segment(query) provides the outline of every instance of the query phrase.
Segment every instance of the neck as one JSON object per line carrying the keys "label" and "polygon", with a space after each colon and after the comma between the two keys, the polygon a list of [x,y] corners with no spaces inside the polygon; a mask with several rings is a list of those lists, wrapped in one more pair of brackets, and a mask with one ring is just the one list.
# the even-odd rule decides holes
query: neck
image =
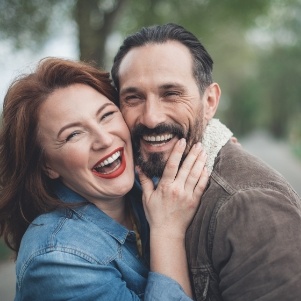
{"label": "neck", "polygon": [[95,202],[95,205],[101,210],[113,219],[124,226],[130,229],[131,222],[129,209],[126,203],[126,201],[124,197],[114,200],[109,200],[104,203],[103,202],[100,204]]}

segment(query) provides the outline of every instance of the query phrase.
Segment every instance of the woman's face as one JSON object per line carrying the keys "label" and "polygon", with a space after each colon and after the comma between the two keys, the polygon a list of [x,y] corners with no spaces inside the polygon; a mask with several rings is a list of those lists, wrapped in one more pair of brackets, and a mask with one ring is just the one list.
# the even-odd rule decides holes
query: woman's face
{"label": "woman's face", "polygon": [[89,86],[81,84],[74,84],[70,86],[55,90],[42,105],[39,112],[39,140],[46,155],[46,163],[48,176],[53,179],[59,179],[67,186],[101,208],[110,200],[119,199],[131,189],[134,179],[134,171],[130,133],[118,108],[107,98]]}

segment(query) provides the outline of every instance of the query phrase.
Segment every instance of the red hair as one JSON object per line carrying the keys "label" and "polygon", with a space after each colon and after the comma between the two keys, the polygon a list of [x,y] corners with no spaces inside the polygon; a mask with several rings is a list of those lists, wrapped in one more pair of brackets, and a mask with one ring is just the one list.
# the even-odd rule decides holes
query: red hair
{"label": "red hair", "polygon": [[23,75],[16,79],[9,88],[4,100],[2,118],[2,126],[0,136],[0,187],[1,191],[0,200],[0,236],[4,237],[6,244],[17,253],[19,249],[21,240],[30,222],[41,213],[49,212],[59,206],[68,206],[61,203],[51,192],[51,186],[53,182],[44,172],[44,155],[37,138],[38,125],[38,112],[41,105],[56,89],[62,88],[78,83],[90,86],[117,104],[117,93],[111,83],[109,73],[100,70],[86,63],[54,58],[46,58],[40,61],[35,71],[29,74]]}

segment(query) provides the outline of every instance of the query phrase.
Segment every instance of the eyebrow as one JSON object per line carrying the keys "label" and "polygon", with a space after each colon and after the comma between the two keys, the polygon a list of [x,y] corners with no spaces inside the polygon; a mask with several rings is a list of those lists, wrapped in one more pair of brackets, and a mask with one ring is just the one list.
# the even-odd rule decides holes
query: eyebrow
{"label": "eyebrow", "polygon": [[[57,137],[59,137],[63,131],[71,127],[78,126],[81,124],[78,122],[73,122],[75,123],[71,123],[67,124],[60,129],[57,135]],[[95,117],[96,116],[98,116],[105,108],[109,106],[114,106],[115,108],[115,104],[111,102],[109,102],[104,104],[96,111]]]}
{"label": "eyebrow", "polygon": [[[180,90],[185,90],[185,88],[182,84],[175,82],[171,82],[169,83],[163,84],[159,86],[159,90],[167,90],[173,88],[182,89]],[[140,91],[138,87],[127,87],[121,90],[120,91],[120,96],[122,96],[128,93],[136,93]]]}
{"label": "eyebrow", "polygon": [[139,91],[139,89],[135,87],[128,87],[126,88],[125,88],[121,90],[120,91],[120,96],[121,96],[128,93],[135,93]]}
{"label": "eyebrow", "polygon": [[166,90],[174,88],[178,89],[185,90],[185,87],[181,84],[174,82],[175,83],[170,83],[164,84],[159,87],[160,90]]}

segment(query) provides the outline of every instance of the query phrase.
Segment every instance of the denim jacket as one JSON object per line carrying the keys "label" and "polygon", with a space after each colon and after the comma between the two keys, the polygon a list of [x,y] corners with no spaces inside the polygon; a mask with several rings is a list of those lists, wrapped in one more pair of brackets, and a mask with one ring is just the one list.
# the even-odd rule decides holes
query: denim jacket
{"label": "denim jacket", "polygon": [[[16,265],[17,280],[15,301],[24,300],[32,301],[75,300],[87,300],[92,301],[103,300],[107,301],[114,300],[122,301],[135,300],[169,301],[176,300],[191,300],[183,291],[179,284],[173,280],[158,273],[149,272],[148,258],[149,254],[149,231],[140,199],[135,200],[130,196],[132,202],[134,202],[135,214],[139,221],[139,225],[143,247],[143,259],[138,255],[135,234],[116,222],[91,203],[72,209],[60,209],[37,217],[30,225],[23,237]],[[82,197],[60,184],[57,188],[57,195],[65,202],[77,203],[85,201]]]}
{"label": "denim jacket", "polygon": [[301,300],[301,199],[280,174],[268,167],[260,160],[245,152],[243,148],[229,142],[220,150],[216,158],[208,187],[202,198],[201,204],[187,233],[186,245],[188,258],[197,301],[296,301]]}

